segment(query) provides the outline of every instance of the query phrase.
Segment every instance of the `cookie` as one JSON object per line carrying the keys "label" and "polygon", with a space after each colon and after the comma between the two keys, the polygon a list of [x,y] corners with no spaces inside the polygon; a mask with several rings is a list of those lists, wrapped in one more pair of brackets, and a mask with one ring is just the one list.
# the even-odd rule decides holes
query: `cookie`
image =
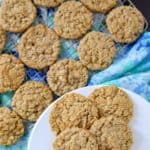
{"label": "cookie", "polygon": [[55,63],[55,64],[51,66],[47,74],[47,78],[49,85],[52,90],[56,95],[60,96],[68,92],[81,87],[85,86],[87,84],[88,76],[88,72],[87,70],[79,61],[71,60],[64,59],[64,60],[59,61]]}
{"label": "cookie", "polygon": [[1,107],[0,110],[0,145],[11,145],[17,142],[19,139],[24,133],[24,128],[22,120],[17,116],[15,112],[11,111],[7,108],[5,107]]}
{"label": "cookie", "polygon": [[49,122],[50,120],[50,125],[53,131],[57,134],[58,134],[63,131],[67,128],[76,127],[87,129],[89,129],[93,123],[94,121],[98,119],[98,111],[96,107],[90,102],[89,102],[87,98],[81,95],[73,93],[69,94],[64,95],[57,103],[56,103],[51,112]]}
{"label": "cookie", "polygon": [[40,24],[41,25],[34,26],[30,28],[25,32],[21,38],[19,43],[17,47],[17,50],[20,56],[20,58],[25,64],[31,68],[37,69],[39,70],[51,65],[56,61],[60,52],[60,42],[59,38],[56,34],[52,29],[50,29],[44,25]]}
{"label": "cookie", "polygon": [[6,33],[0,26],[0,54],[5,46],[6,40]]}
{"label": "cookie", "polygon": [[15,90],[18,88],[23,81],[25,77],[25,71],[24,66],[19,59],[18,59],[12,55],[5,54],[1,54],[3,55],[0,55],[0,93],[2,93]]}
{"label": "cookie", "polygon": [[95,12],[104,13],[106,13],[114,7],[116,6],[117,2],[117,0],[81,0],[82,3],[91,10]]}
{"label": "cookie", "polygon": [[106,36],[104,33],[100,32],[93,31],[89,33],[80,41],[80,43],[78,49],[78,53],[81,63],[89,69],[92,70],[102,70],[108,67],[112,62],[112,61],[116,54],[116,50],[114,42],[112,41],[110,37]]}
{"label": "cookie", "polygon": [[22,32],[30,26],[36,17],[36,9],[34,5],[32,4],[31,0],[4,0],[1,6],[0,13],[0,24],[4,30],[11,32]]}
{"label": "cookie", "polygon": [[119,117],[124,120],[124,121],[129,122],[133,115],[133,105],[127,94],[122,90],[114,86],[105,86],[95,90],[94,91],[89,97],[90,100],[95,104],[96,104],[99,110],[99,115],[102,116],[106,116],[104,117],[111,115],[115,115],[113,116]]}
{"label": "cookie", "polygon": [[64,2],[58,9],[55,15],[54,20],[54,28],[58,35],[66,39],[77,39],[81,37],[91,28],[92,22],[92,13],[83,5],[79,2],[75,1],[66,1],[68,2]]}
{"label": "cookie", "polygon": [[82,129],[78,128],[70,128],[72,129],[68,129],[64,131],[59,135],[56,138],[53,144],[53,149],[56,150],[98,150],[98,143],[96,142],[96,138],[87,130]]}
{"label": "cookie", "polygon": [[144,18],[141,12],[135,8],[134,8],[130,6],[121,6],[111,11],[108,15],[106,21],[108,29],[111,34],[113,39],[117,42],[124,43],[129,43],[135,41],[143,31],[144,29]]}
{"label": "cookie", "polygon": [[52,93],[48,86],[47,86],[42,83],[34,81],[28,81],[25,83],[16,91],[12,101],[12,107],[15,112],[24,119],[27,120],[32,121],[36,121],[48,105],[52,102],[53,98]]}
{"label": "cookie", "polygon": [[64,0],[33,0],[34,3],[38,6],[50,8],[51,7],[55,7],[61,4],[61,2],[62,4]]}
{"label": "cookie", "polygon": [[127,125],[123,120],[118,118],[114,118],[114,116],[109,116],[107,117],[103,117],[100,119],[96,121],[95,121],[90,130],[96,137],[97,141],[99,145],[99,149],[106,150],[110,149],[111,150],[130,150],[133,141],[132,137],[132,133],[130,129]]}
{"label": "cookie", "polygon": [[98,145],[96,141],[96,138],[87,130],[76,128],[70,128],[72,129],[68,129],[64,131],[59,135],[56,138],[53,144],[53,149],[56,150],[98,150]]}

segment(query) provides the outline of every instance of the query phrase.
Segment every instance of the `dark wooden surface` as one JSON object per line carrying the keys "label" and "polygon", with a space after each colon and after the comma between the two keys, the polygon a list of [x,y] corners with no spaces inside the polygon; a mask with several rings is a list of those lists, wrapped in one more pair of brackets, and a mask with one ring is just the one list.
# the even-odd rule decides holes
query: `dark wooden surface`
{"label": "dark wooden surface", "polygon": [[148,20],[149,24],[149,32],[150,30],[150,0],[132,0],[132,1],[136,6],[139,10],[141,10],[147,20]]}

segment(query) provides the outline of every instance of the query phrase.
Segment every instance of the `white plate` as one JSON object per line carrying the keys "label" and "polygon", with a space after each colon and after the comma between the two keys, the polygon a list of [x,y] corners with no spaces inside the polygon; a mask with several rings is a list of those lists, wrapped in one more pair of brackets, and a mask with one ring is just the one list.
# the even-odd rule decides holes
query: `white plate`
{"label": "white plate", "polygon": [[[129,96],[133,102],[134,106],[134,115],[133,120],[130,124],[131,127],[133,132],[134,142],[133,147],[132,145],[132,150],[150,150],[150,105],[148,102],[141,97],[134,93],[127,90],[123,89]],[[54,105],[59,99],[58,100],[51,104],[44,112],[40,117],[34,127],[30,136],[28,146],[28,150],[52,150],[52,144],[54,140],[55,136],[51,130],[50,128],[49,121],[49,115]],[[86,87],[82,88],[72,91],[72,92],[81,94],[85,96],[87,96],[96,88],[101,87],[99,86],[89,86],[91,87]]]}

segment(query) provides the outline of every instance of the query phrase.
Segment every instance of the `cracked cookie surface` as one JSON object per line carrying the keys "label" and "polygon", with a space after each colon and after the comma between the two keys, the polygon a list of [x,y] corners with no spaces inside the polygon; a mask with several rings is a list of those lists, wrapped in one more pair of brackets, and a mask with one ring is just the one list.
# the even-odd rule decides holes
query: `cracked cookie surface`
{"label": "cracked cookie surface", "polygon": [[2,28],[1,26],[0,29],[0,54],[5,46],[6,40],[6,33]]}
{"label": "cracked cookie surface", "polygon": [[61,2],[62,4],[64,0],[33,0],[36,5],[43,7],[47,7],[47,8],[51,7],[55,7],[61,4]]}
{"label": "cracked cookie surface", "polygon": [[50,68],[47,74],[47,79],[50,87],[55,94],[60,96],[68,92],[81,87],[85,86],[87,84],[88,76],[88,72],[87,70],[79,61],[71,60],[64,59],[57,62],[53,65]]}
{"label": "cracked cookie surface", "polygon": [[4,93],[4,92],[16,90],[21,84],[23,81],[25,77],[25,70],[24,66],[19,59],[18,59],[12,55],[5,54],[1,54],[3,55],[0,55],[0,93]]}
{"label": "cracked cookie surface", "polygon": [[78,53],[81,63],[89,69],[92,70],[102,70],[108,67],[112,62],[112,61],[116,54],[116,51],[115,44],[110,37],[101,32],[92,31],[86,35],[85,36],[80,42],[78,49]]}
{"label": "cracked cookie surface", "polygon": [[64,2],[58,9],[55,15],[54,20],[54,28],[58,35],[64,38],[69,39],[77,39],[81,37],[91,28],[92,22],[92,14],[82,3],[75,1],[66,1],[68,2]]}
{"label": "cracked cookie surface", "polygon": [[0,13],[0,24],[4,30],[11,32],[22,32],[30,26],[36,17],[36,7],[32,4],[31,0],[4,0],[1,6]]}
{"label": "cracked cookie surface", "polygon": [[20,58],[26,65],[32,68],[40,70],[53,64],[57,59],[60,52],[60,42],[59,38],[55,32],[44,25],[40,24],[39,25],[31,27],[25,32],[21,38],[19,43],[17,47],[17,51],[19,52]]}
{"label": "cracked cookie surface", "polygon": [[105,117],[110,115],[114,115],[114,116],[122,118],[125,122],[129,122],[131,119],[133,115],[133,105],[127,94],[122,90],[114,86],[106,86],[102,87],[93,91],[89,97],[90,100],[98,106],[100,116],[104,116]]}
{"label": "cracked cookie surface", "polygon": [[1,107],[0,110],[0,145],[11,145],[17,142],[19,139],[24,133],[24,126],[22,121],[23,120],[19,118],[15,112],[11,111],[7,108],[5,107]]}
{"label": "cracked cookie surface", "polygon": [[56,137],[56,138],[53,145],[54,150],[71,150],[69,149],[74,150],[98,150],[98,145],[95,137],[87,130],[76,128],[71,128],[66,130]]}
{"label": "cracked cookie surface", "polygon": [[109,116],[107,117],[103,117],[96,121],[95,121],[90,130],[92,134],[94,134],[96,137],[97,141],[99,145],[99,149],[106,150],[130,150],[131,148],[132,142],[133,142],[131,129],[128,126],[123,120],[119,118],[115,118],[114,116]]}
{"label": "cracked cookie surface", "polygon": [[47,86],[42,83],[34,81],[28,81],[22,85],[16,92],[13,98],[12,103],[12,107],[15,112],[22,118],[26,120],[32,121],[36,121],[43,111],[49,106],[53,99],[53,96],[51,91],[48,86]]}
{"label": "cracked cookie surface", "polygon": [[49,122],[50,120],[50,125],[53,131],[57,134],[58,134],[63,131],[67,128],[76,127],[87,129],[89,129],[90,128],[94,121],[98,119],[98,111],[96,107],[90,102],[89,102],[87,98],[81,95],[73,93],[69,94],[67,94],[62,97],[54,106],[51,112]]}
{"label": "cracked cookie surface", "polygon": [[141,12],[135,8],[134,8],[130,6],[123,6],[116,8],[111,11],[108,15],[106,20],[107,26],[108,29],[111,34],[112,38],[117,42],[124,43],[130,43],[136,40],[143,31],[144,29],[144,18]]}
{"label": "cracked cookie surface", "polygon": [[81,0],[81,2],[91,10],[95,12],[104,13],[108,12],[110,10],[114,7],[115,7],[116,3],[117,5],[117,0]]}

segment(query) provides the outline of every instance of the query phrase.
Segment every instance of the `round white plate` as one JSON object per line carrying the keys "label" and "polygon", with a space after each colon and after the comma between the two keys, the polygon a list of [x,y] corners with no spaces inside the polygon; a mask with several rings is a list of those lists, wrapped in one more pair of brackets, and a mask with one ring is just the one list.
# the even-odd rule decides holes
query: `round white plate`
{"label": "round white plate", "polygon": [[[150,150],[150,116],[149,118],[150,112],[150,104],[145,100],[141,97],[134,93],[127,90],[123,89],[129,96],[131,99],[134,105],[134,115],[133,119],[130,124],[131,128],[133,132],[134,143],[132,147],[132,150]],[[44,112],[40,117],[34,127],[30,136],[28,146],[28,150],[52,150],[52,144],[55,138],[55,136],[51,129],[50,130],[49,119],[49,115],[54,105],[59,99],[58,100],[51,104]],[[88,96],[92,91],[101,86],[91,86],[82,88],[72,91],[72,92],[81,94],[85,96]]]}

